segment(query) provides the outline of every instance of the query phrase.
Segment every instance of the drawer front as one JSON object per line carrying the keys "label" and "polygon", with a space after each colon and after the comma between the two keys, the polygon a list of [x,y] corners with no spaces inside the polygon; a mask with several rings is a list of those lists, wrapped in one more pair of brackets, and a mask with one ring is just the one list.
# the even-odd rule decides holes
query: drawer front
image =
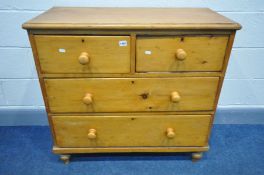
{"label": "drawer front", "polygon": [[99,146],[103,147],[128,146],[206,146],[209,128],[211,120],[211,116],[207,115],[154,115],[150,116],[53,116],[52,119],[57,143],[59,147],[94,147]]}
{"label": "drawer front", "polygon": [[66,79],[45,79],[45,83],[49,105],[49,108],[52,113],[75,112],[115,112],[158,111],[186,111],[209,110],[213,110],[216,93],[219,79],[218,77],[178,77],[176,78],[88,78]]}
{"label": "drawer front", "polygon": [[156,72],[191,71],[221,71],[222,67],[228,40],[228,36],[188,36],[184,37],[139,37],[137,40],[137,49],[136,68],[137,72]]}
{"label": "drawer front", "polygon": [[36,35],[35,40],[38,53],[39,61],[41,65],[41,71],[44,73],[130,73],[130,36],[58,36]]}

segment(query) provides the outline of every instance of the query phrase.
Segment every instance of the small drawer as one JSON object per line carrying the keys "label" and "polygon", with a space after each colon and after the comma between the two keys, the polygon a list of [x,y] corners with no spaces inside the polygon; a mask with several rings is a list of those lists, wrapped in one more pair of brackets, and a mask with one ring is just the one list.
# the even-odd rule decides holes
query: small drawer
{"label": "small drawer", "polygon": [[228,40],[228,36],[186,36],[182,37],[137,37],[137,46],[136,71],[139,72],[166,72],[189,71],[222,71],[223,62],[227,45]]}
{"label": "small drawer", "polygon": [[179,77],[175,78],[80,78],[72,79],[68,78],[60,79],[45,79],[45,84],[49,108],[52,113],[77,112],[124,112],[157,111],[190,111],[213,110],[219,79],[218,77]]}
{"label": "small drawer", "polygon": [[138,146],[206,146],[211,119],[211,115],[147,115],[145,116],[52,116],[52,121],[54,129],[57,146],[62,147],[107,147]]}
{"label": "small drawer", "polygon": [[47,73],[130,73],[130,36],[57,36],[39,35],[35,35],[35,41],[42,73]]}

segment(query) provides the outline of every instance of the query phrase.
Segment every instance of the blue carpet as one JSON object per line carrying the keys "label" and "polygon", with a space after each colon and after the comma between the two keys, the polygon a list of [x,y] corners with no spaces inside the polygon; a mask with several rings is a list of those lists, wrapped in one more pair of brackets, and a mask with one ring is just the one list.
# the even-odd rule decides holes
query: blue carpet
{"label": "blue carpet", "polygon": [[210,142],[211,149],[204,156],[202,160],[196,163],[191,163],[189,154],[112,154],[105,154],[101,155],[95,154],[83,156],[84,155],[75,155],[69,165],[65,165],[58,160],[58,156],[51,153],[51,138],[49,128],[37,126],[31,127],[0,127],[0,175],[62,175],[74,174],[109,175],[113,174],[118,175],[128,175],[132,174],[139,175],[149,174],[153,175],[168,174],[195,175],[251,175],[255,174],[257,175],[264,174],[264,125],[215,125],[213,129],[212,136]]}

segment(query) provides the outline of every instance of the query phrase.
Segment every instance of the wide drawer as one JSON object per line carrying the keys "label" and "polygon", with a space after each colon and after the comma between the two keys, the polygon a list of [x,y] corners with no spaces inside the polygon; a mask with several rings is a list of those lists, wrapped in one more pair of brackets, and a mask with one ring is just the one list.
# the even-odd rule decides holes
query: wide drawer
{"label": "wide drawer", "polygon": [[211,115],[153,115],[151,116],[52,116],[52,121],[56,138],[57,146],[62,147],[107,147],[130,146],[206,146],[211,120]]}
{"label": "wide drawer", "polygon": [[228,40],[228,36],[184,36],[180,37],[137,37],[137,45],[136,72],[165,72],[188,71],[221,71],[222,67]]}
{"label": "wide drawer", "polygon": [[39,61],[41,66],[41,71],[44,73],[126,73],[130,72],[130,36],[57,36],[39,35],[35,35],[35,41],[37,49]]}
{"label": "wide drawer", "polygon": [[213,110],[219,79],[218,77],[178,77],[176,78],[91,78],[61,79],[45,79],[45,84],[50,111],[53,113],[74,112],[126,112],[149,111],[188,111],[209,110]]}

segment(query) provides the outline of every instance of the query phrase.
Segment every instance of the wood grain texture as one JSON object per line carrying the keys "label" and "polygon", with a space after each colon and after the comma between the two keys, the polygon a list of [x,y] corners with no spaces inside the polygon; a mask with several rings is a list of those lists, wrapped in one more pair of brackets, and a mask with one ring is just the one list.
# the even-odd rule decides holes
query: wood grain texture
{"label": "wood grain texture", "polygon": [[[105,116],[101,117],[91,116],[53,116],[52,118],[57,141],[59,147],[97,147],[134,146],[206,146],[207,135],[210,122],[212,116],[206,115],[180,115],[182,116],[174,115],[169,116],[167,115],[157,115],[153,116]],[[167,138],[167,128],[174,128],[175,138]],[[90,128],[96,130],[96,139],[89,139],[88,136]]]}
{"label": "wood grain texture", "polygon": [[[22,25],[28,30],[44,98],[53,134],[54,143],[53,152],[59,154],[117,152],[202,152],[208,150],[208,142],[213,120],[236,30],[242,28],[239,24],[224,17],[208,9],[201,8],[73,8],[54,8]],[[127,40],[127,47],[121,47],[117,44],[123,40]],[[145,51],[151,51],[151,55],[146,55]]]}
{"label": "wood grain texture", "polygon": [[[137,53],[136,68],[137,72],[165,72],[188,71],[221,71],[225,54],[225,50],[227,45],[228,40],[228,36],[203,36],[196,35],[192,36],[170,37],[167,36],[159,37],[137,37]],[[184,59],[180,59],[176,56],[185,56]],[[182,51],[180,52],[177,55],[177,51]]]}
{"label": "wood grain texture", "polygon": [[136,152],[134,153],[147,152],[202,152],[207,151],[209,150],[209,146],[189,147],[172,147],[174,146],[168,147],[101,147],[81,148],[60,148],[62,147],[53,146],[53,153],[58,154],[69,154],[88,153],[131,153]]}
{"label": "wood grain texture", "polygon": [[53,122],[52,124],[51,116],[49,114],[49,106],[46,92],[44,83],[44,79],[41,76],[41,72],[39,60],[38,53],[36,48],[36,44],[34,39],[34,35],[28,33],[28,37],[31,45],[33,55],[36,68],[38,76],[39,76],[39,82],[43,99],[45,105],[45,109],[48,115],[47,115],[49,126],[50,124],[50,129],[52,136],[52,140],[54,145],[57,145],[56,141],[56,137],[54,133]]}
{"label": "wood grain texture", "polygon": [[177,77],[217,77],[222,76],[222,72],[172,72],[174,73],[168,72],[136,72],[134,73],[114,74],[109,73],[109,74],[98,74],[81,73],[71,74],[67,73],[45,74],[41,74],[40,77],[47,78],[108,78],[112,77],[121,78],[145,78],[149,77],[156,78]]}
{"label": "wood grain texture", "polygon": [[56,7],[51,9],[39,16],[23,24],[23,28],[28,29],[104,29],[235,29],[233,30],[242,28],[239,24],[207,8],[100,8],[66,7]]}
{"label": "wood grain texture", "polygon": [[[130,36],[58,36],[38,35],[34,37],[39,57],[39,61],[41,66],[42,73],[130,73]],[[89,62],[84,65],[79,63],[79,58],[84,51],[89,55]],[[120,46],[120,42],[126,42],[125,46]]]}
{"label": "wood grain texture", "polygon": [[[215,77],[179,77],[177,78],[100,78],[78,79],[45,79],[45,84],[49,102],[49,108],[52,113],[67,112],[117,112],[164,111],[191,111],[212,110],[214,107],[214,102],[219,78]],[[82,100],[86,93],[92,94],[93,99],[93,103],[89,105],[84,104]],[[174,104],[171,100],[171,93],[176,91],[180,94],[181,98],[180,102]]]}
{"label": "wood grain texture", "polygon": [[136,71],[136,65],[135,67],[136,61],[136,35],[135,33],[131,33],[130,35],[131,45],[130,43],[131,47],[130,52],[131,59],[130,62],[131,60],[130,64],[131,68],[131,72],[129,72],[133,75]]}
{"label": "wood grain texture", "polygon": [[[103,112],[97,113],[93,112],[79,113],[56,113],[56,115],[70,116],[71,115],[77,115],[82,116],[86,115],[93,116],[98,116],[113,115],[125,115],[129,116],[140,115],[149,115],[147,114],[155,115],[159,115],[163,114],[165,115],[169,115],[188,114],[192,115],[195,114],[210,114],[210,115],[214,114],[214,111],[158,111],[152,112],[154,111],[149,111],[145,112],[145,111],[143,112],[121,112],[123,113],[117,112],[110,112],[112,113],[107,112]],[[55,115],[55,114],[50,113],[51,115]]]}
{"label": "wood grain texture", "polygon": [[166,36],[187,35],[202,35],[200,34],[207,35],[227,35],[231,34],[234,30],[223,30],[211,29],[206,30],[198,29],[200,30],[186,29],[181,29],[177,30],[173,29],[128,29],[124,30],[120,29],[99,29],[101,30],[95,29],[84,30],[80,29],[69,29],[71,30],[64,28],[66,29],[55,29],[57,30],[51,29],[36,29],[28,30],[31,34],[42,35],[111,35],[118,36],[129,35],[132,33],[136,34],[138,36],[142,35],[147,36]]}
{"label": "wood grain texture", "polygon": [[[231,54],[232,48],[234,41],[236,32],[233,32],[229,37],[229,38],[226,51],[225,56],[225,58],[223,64],[222,76],[220,77],[219,82],[218,88],[216,96],[215,105],[214,111],[216,111],[220,96],[224,80],[228,64],[229,59]],[[214,119],[215,117],[215,112],[212,116],[213,118],[212,122],[211,120],[210,128],[212,128]],[[211,130],[209,130],[208,137],[208,141],[211,133]]]}

